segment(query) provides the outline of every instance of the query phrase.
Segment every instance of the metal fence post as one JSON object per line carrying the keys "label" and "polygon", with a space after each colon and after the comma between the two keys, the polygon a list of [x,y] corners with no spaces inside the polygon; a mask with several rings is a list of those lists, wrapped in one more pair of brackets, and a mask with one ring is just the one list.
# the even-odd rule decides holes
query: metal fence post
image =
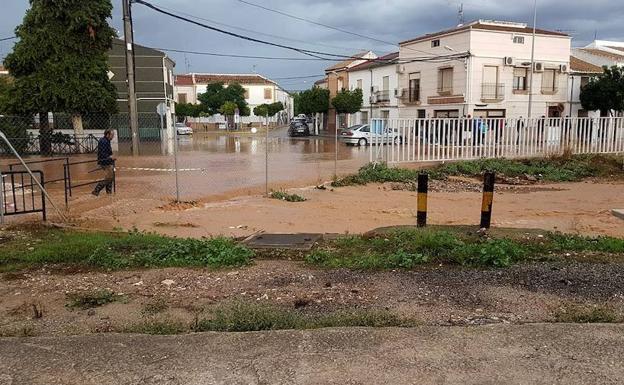
{"label": "metal fence post", "polygon": [[267,124],[265,128],[266,132],[265,133],[265,193],[268,198],[269,196],[269,143],[269,130],[268,121]]}
{"label": "metal fence post", "polygon": [[176,197],[176,202],[180,202],[179,180],[178,169],[178,138],[177,129],[178,128],[174,129],[174,159],[175,175]]}
{"label": "metal fence post", "polygon": [[4,185],[4,175],[3,177],[1,170],[0,172],[0,183],[1,185],[0,190],[1,188],[0,195],[0,224],[4,224],[4,217],[5,205],[4,196],[5,192]]}

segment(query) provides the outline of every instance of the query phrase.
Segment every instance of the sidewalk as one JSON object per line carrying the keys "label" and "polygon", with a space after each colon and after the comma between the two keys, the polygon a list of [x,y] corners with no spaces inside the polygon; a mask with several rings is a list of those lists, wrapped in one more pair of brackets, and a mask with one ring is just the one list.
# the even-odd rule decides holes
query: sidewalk
{"label": "sidewalk", "polygon": [[624,374],[624,325],[529,324],[471,327],[424,327],[409,329],[367,329],[363,328],[243,333],[213,333],[167,336],[104,334],[70,337],[0,339],[0,385],[59,384],[71,385],[104,384],[365,384],[598,384],[620,384]]}

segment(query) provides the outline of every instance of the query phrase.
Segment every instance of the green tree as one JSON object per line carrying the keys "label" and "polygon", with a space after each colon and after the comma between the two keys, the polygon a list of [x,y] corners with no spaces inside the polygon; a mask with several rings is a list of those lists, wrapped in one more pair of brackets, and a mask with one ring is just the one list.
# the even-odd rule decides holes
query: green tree
{"label": "green tree", "polygon": [[[22,23],[15,31],[19,39],[12,52],[6,57],[4,64],[14,79],[14,86],[11,90],[9,107],[12,112],[24,115],[39,113],[43,118],[41,127],[42,133],[49,132],[46,116],[48,111],[69,113],[73,115],[74,128],[78,131],[82,129],[82,115],[88,113],[111,113],[116,111],[116,90],[108,77],[107,51],[111,48],[115,32],[107,22],[112,16],[112,5],[110,0],[30,0],[31,7],[26,13]],[[49,147],[45,140],[41,147]],[[50,148],[42,148],[44,152]]]}
{"label": "green tree", "polygon": [[8,77],[0,77],[0,115],[9,114],[9,94],[12,87],[12,83]]}
{"label": "green tree", "polygon": [[227,102],[234,102],[238,108],[241,115],[246,117],[251,113],[245,99],[245,89],[239,84],[233,83],[225,87],[223,83],[209,83],[207,86],[206,92],[199,95],[198,98],[201,104],[201,111],[211,115],[219,113],[222,106]]}
{"label": "green tree", "polygon": [[294,104],[295,114],[306,114],[306,115],[318,113],[326,113],[329,108],[329,90],[315,87],[314,88],[304,91],[295,95]]}
{"label": "green tree", "polygon": [[200,114],[200,106],[195,104],[187,103],[176,103],[175,108],[177,118],[182,120],[186,117],[198,117]]}
{"label": "green tree", "polygon": [[606,116],[614,111],[624,111],[624,70],[616,66],[609,68],[605,66],[603,73],[593,79],[581,89],[580,98],[582,106],[585,110],[600,110],[602,116]]}
{"label": "green tree", "polygon": [[363,102],[363,95],[361,89],[347,90],[343,90],[338,92],[331,102],[333,106],[339,114],[350,114],[358,112],[362,108]]}
{"label": "green tree", "polygon": [[278,101],[279,102],[277,102],[267,105],[268,110],[268,114],[269,116],[273,116],[280,112],[284,110],[285,107],[284,107],[283,103]]}
{"label": "green tree", "polygon": [[253,110],[255,116],[257,116],[264,117],[269,116],[269,105],[265,104],[261,104],[261,105],[256,106]]}

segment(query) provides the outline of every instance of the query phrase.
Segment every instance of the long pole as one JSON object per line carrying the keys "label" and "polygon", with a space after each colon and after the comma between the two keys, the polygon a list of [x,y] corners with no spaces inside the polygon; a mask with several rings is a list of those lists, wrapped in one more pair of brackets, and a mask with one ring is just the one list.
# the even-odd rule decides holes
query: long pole
{"label": "long pole", "polygon": [[337,175],[337,171],[338,151],[338,134],[339,118],[338,113],[336,110],[336,114],[335,135],[335,149],[334,170],[334,179],[338,180],[337,179],[338,177]]}
{"label": "long pole", "polygon": [[175,175],[176,197],[176,202],[180,202],[179,180],[178,161],[178,139],[177,128],[174,127],[174,159]]}
{"label": "long pole", "polygon": [[128,87],[128,103],[130,122],[130,127],[132,138],[132,150],[133,156],[139,156],[139,140],[138,117],[137,102],[135,82],[135,73],[133,32],[131,10],[130,0],[122,0],[123,8],[124,34],[126,63],[126,71]]}
{"label": "long pole", "polygon": [[534,67],[535,57],[535,47],[536,33],[537,11],[537,0],[534,0],[534,8],[533,27],[532,40],[531,57],[529,87],[529,92],[528,109],[527,118],[531,120],[532,114],[533,90]]}
{"label": "long pole", "polygon": [[4,193],[5,189],[4,182],[4,177],[0,171],[0,224],[4,224],[4,216],[5,208]]}
{"label": "long pole", "polygon": [[268,110],[267,112],[266,118],[265,137],[265,191],[266,197],[269,197],[269,142],[269,137],[268,114]]}

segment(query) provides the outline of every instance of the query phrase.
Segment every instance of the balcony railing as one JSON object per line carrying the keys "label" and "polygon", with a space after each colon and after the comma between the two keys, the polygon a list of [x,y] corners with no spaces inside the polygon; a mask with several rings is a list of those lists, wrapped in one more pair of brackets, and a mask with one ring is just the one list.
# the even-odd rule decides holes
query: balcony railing
{"label": "balcony railing", "polygon": [[489,100],[500,101],[504,100],[504,93],[505,89],[504,84],[500,83],[482,83],[482,93],[481,100]]}
{"label": "balcony railing", "polygon": [[375,99],[377,103],[388,102],[390,101],[390,90],[379,90],[381,91],[377,91],[373,94],[375,95]]}
{"label": "balcony railing", "polygon": [[541,93],[544,94],[555,94],[558,92],[558,88],[557,87],[549,86],[542,86],[541,89]]}
{"label": "balcony railing", "polygon": [[405,88],[401,89],[398,95],[399,98],[403,104],[419,104],[421,99],[420,94],[420,89],[416,89]]}

